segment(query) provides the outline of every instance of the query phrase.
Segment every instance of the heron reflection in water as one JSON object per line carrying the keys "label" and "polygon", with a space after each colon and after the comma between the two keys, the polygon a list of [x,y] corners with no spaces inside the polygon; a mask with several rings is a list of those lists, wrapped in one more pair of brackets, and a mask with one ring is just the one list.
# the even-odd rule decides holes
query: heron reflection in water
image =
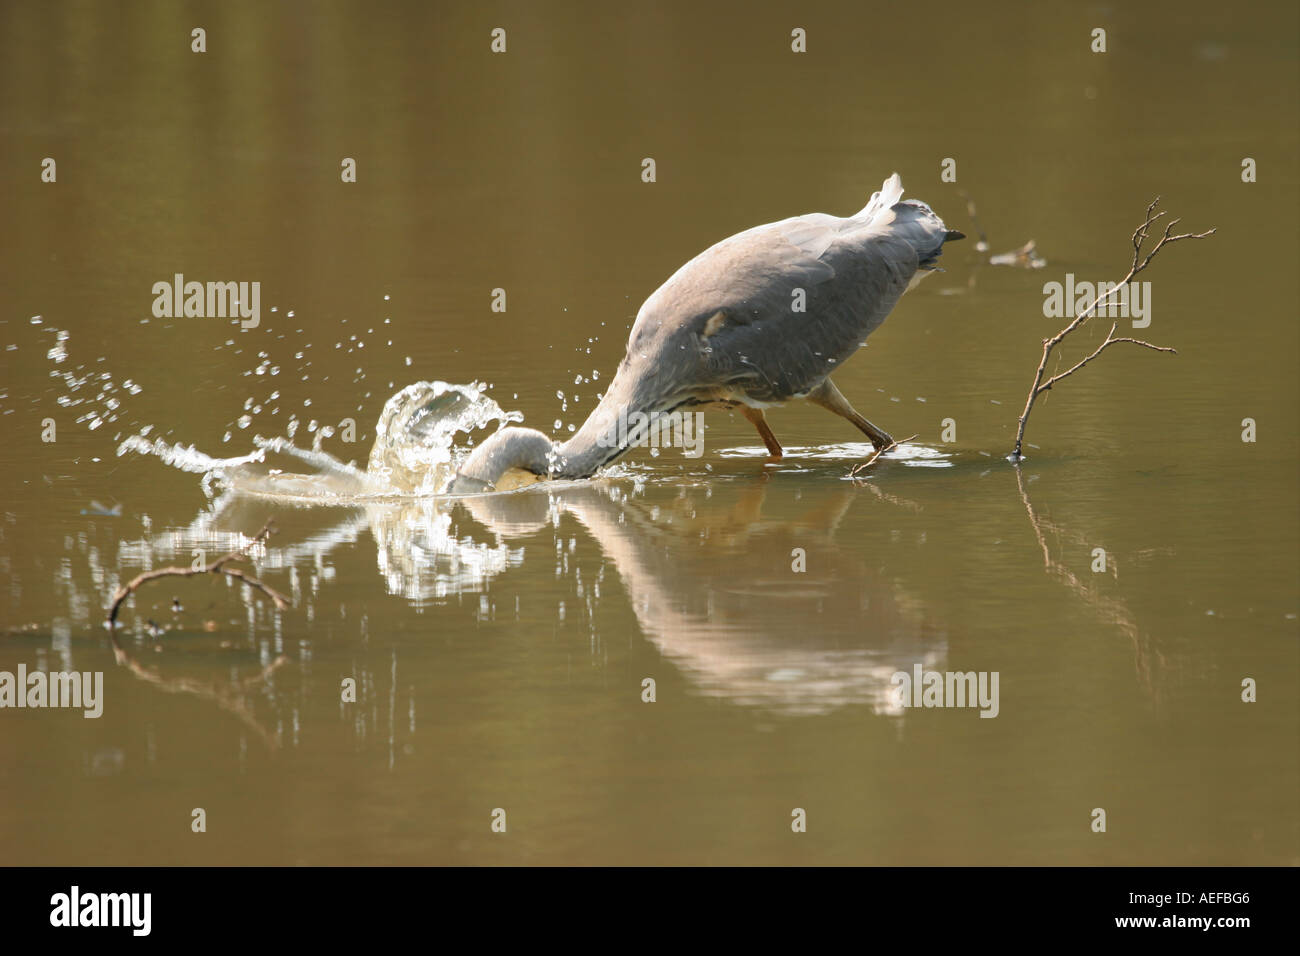
{"label": "heron reflection in water", "polygon": [[[685,264],[643,303],[630,334],[627,351],[605,395],[574,437],[559,444],[538,430],[509,425],[485,440],[462,465],[449,490],[459,494],[487,491],[539,477],[585,479],[642,441],[654,418],[688,408],[718,407],[738,410],[755,426],[774,460],[782,457],[782,447],[766,421],[764,410],[792,399],[805,399],[849,420],[881,451],[893,442],[890,436],[858,413],[836,387],[829,375],[863,345],[867,336],[879,327],[905,291],[935,268],[945,242],[965,236],[950,229],[924,202],[902,199],[902,181],[895,173],[857,214],[844,218],[814,213],[752,228],[719,242]],[[637,422],[633,428],[618,427],[620,422]]]}
{"label": "heron reflection in water", "polygon": [[[283,530],[258,558],[257,573],[283,582],[300,615],[313,619],[337,613],[328,592],[336,557],[354,551],[369,531],[385,589],[419,607],[456,604],[469,595],[506,609],[513,589],[532,605],[538,596],[527,583],[550,576],[546,564],[552,560],[577,589],[566,596],[596,614],[603,599],[627,605],[642,636],[702,695],[776,714],[809,715],[861,704],[878,713],[899,714],[893,673],[938,666],[947,658],[948,627],[904,581],[870,566],[854,547],[838,544],[837,533],[861,492],[840,486],[803,513],[766,508],[767,482],[744,486],[682,488],[671,498],[640,493],[628,482],[573,483],[514,494],[374,502],[346,509],[302,508],[282,515]],[[129,565],[152,566],[189,555],[192,548],[226,549],[240,542],[239,531],[265,518],[266,499],[232,492],[199,515],[190,527],[131,542],[124,554]],[[623,592],[582,586],[583,575],[556,554],[548,538],[573,535],[574,523],[584,529],[602,562],[608,561]],[[251,593],[240,592],[249,609],[243,647],[271,651],[269,635],[256,627],[274,612]],[[792,546],[816,549],[818,571],[796,576],[788,571]],[[744,558],[753,568],[744,576],[716,573]],[[528,560],[534,571],[517,586],[506,580]]]}
{"label": "heron reflection in water", "polygon": [[[640,632],[700,695],[789,716],[820,714],[853,705],[866,705],[875,713],[901,714],[893,674],[918,664],[930,669],[948,658],[947,626],[903,582],[868,565],[854,547],[837,544],[836,533],[854,503],[863,501],[854,488],[839,488],[798,517],[765,515],[766,482],[715,495],[704,488],[685,489],[663,509],[604,483],[567,486],[550,494],[484,495],[461,499],[468,513],[503,540],[531,540],[550,523],[558,533],[562,514],[576,519],[614,568]],[[788,556],[796,545],[816,549],[818,573],[791,575]],[[716,573],[743,560],[748,564],[744,576]]]}

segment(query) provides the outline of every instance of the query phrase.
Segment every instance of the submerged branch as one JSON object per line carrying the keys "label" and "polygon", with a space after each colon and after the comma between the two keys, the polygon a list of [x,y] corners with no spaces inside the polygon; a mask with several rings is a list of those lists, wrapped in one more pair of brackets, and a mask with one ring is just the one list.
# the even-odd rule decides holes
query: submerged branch
{"label": "submerged branch", "polygon": [[188,568],[168,567],[142,573],[127,584],[118,588],[107,617],[107,622],[118,664],[126,663],[126,656],[116,635],[116,620],[121,604],[144,584],[150,581],[169,576],[190,577],[202,574],[214,574],[227,576],[240,581],[259,591],[275,603],[277,609],[284,610],[292,604],[287,597],[240,569],[227,567],[228,563],[245,557],[252,548],[263,542],[274,532],[273,519],[268,519],[260,531],[244,546],[229,553],[198,569]]}
{"label": "submerged branch", "polygon": [[273,519],[268,519],[260,531],[243,546],[198,569],[169,567],[142,573],[127,584],[118,588],[108,615],[108,625],[116,663],[126,668],[135,677],[167,693],[190,694],[214,703],[221,709],[235,716],[261,739],[268,749],[274,751],[278,746],[278,739],[259,723],[244,698],[246,692],[268,681],[273,674],[289,660],[281,654],[251,677],[236,681],[229,687],[187,678],[167,678],[148,668],[130,656],[117,636],[116,619],[122,603],[140,587],[150,581],[169,576],[189,577],[202,574],[216,574],[236,579],[263,593],[281,610],[289,607],[291,603],[288,598],[241,569],[228,567],[229,563],[247,556],[251,549],[264,541],[274,532]]}

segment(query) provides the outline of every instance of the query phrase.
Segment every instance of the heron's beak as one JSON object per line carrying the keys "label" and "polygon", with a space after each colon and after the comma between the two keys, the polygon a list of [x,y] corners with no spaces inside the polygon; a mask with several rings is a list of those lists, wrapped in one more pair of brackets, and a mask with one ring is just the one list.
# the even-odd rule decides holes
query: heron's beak
{"label": "heron's beak", "polygon": [[508,491],[550,474],[550,460],[554,453],[554,443],[547,435],[534,429],[509,426],[501,429],[483,441],[460,466],[446,493],[451,494],[477,494],[492,491]]}
{"label": "heron's beak", "polygon": [[548,479],[523,468],[510,468],[493,483],[458,472],[449,485],[445,494],[452,495],[463,495],[513,491]]}
{"label": "heron's beak", "polygon": [[487,493],[495,490],[493,485],[486,481],[459,473],[456,473],[446,490],[445,495],[465,495]]}

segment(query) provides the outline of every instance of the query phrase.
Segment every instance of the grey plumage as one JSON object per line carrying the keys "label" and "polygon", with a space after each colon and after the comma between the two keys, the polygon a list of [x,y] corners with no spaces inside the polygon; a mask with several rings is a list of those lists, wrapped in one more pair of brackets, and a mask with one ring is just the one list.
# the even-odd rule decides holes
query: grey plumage
{"label": "grey plumage", "polygon": [[619,456],[639,438],[634,432],[609,445],[622,412],[662,413],[708,406],[739,409],[757,426],[774,457],[782,452],[761,411],[793,398],[807,398],[853,421],[879,449],[890,437],[857,414],[828,379],[883,321],[907,289],[935,267],[945,241],[958,238],[924,202],[902,199],[902,184],[895,173],[857,214],[843,218],[815,213],[755,227],[719,242],[683,265],[643,303],[630,334],[626,354],[602,400],[573,438],[556,445],[537,430],[507,427],[484,441],[461,468],[451,491],[484,490],[513,467],[552,477],[584,478]]}

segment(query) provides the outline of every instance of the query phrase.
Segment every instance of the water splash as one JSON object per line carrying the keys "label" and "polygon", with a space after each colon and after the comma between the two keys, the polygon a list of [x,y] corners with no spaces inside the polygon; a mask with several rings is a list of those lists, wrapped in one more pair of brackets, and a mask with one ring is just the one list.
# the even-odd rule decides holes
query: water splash
{"label": "water splash", "polygon": [[471,448],[466,438],[495,422],[499,426],[522,421],[521,413],[505,411],[484,393],[481,383],[462,385],[434,381],[411,384],[388,399],[378,421],[375,438],[365,470],[344,462],[320,448],[318,440],[311,449],[300,448],[288,437],[254,437],[255,449],[242,456],[214,458],[187,444],[147,438],[148,429],[127,438],[118,446],[118,456],[133,452],[155,456],[171,467],[203,475],[202,486],[209,497],[226,490],[309,503],[350,503],[361,499],[421,497],[442,493]]}
{"label": "water splash", "polygon": [[482,384],[456,385],[435,381],[414,383],[399,391],[387,401],[376,426],[376,437],[370,453],[367,472],[373,476],[382,476],[386,483],[401,494],[419,496],[443,492],[468,450],[454,445],[457,434],[468,435],[495,422],[500,426],[524,421],[519,412],[506,412],[484,394]]}

